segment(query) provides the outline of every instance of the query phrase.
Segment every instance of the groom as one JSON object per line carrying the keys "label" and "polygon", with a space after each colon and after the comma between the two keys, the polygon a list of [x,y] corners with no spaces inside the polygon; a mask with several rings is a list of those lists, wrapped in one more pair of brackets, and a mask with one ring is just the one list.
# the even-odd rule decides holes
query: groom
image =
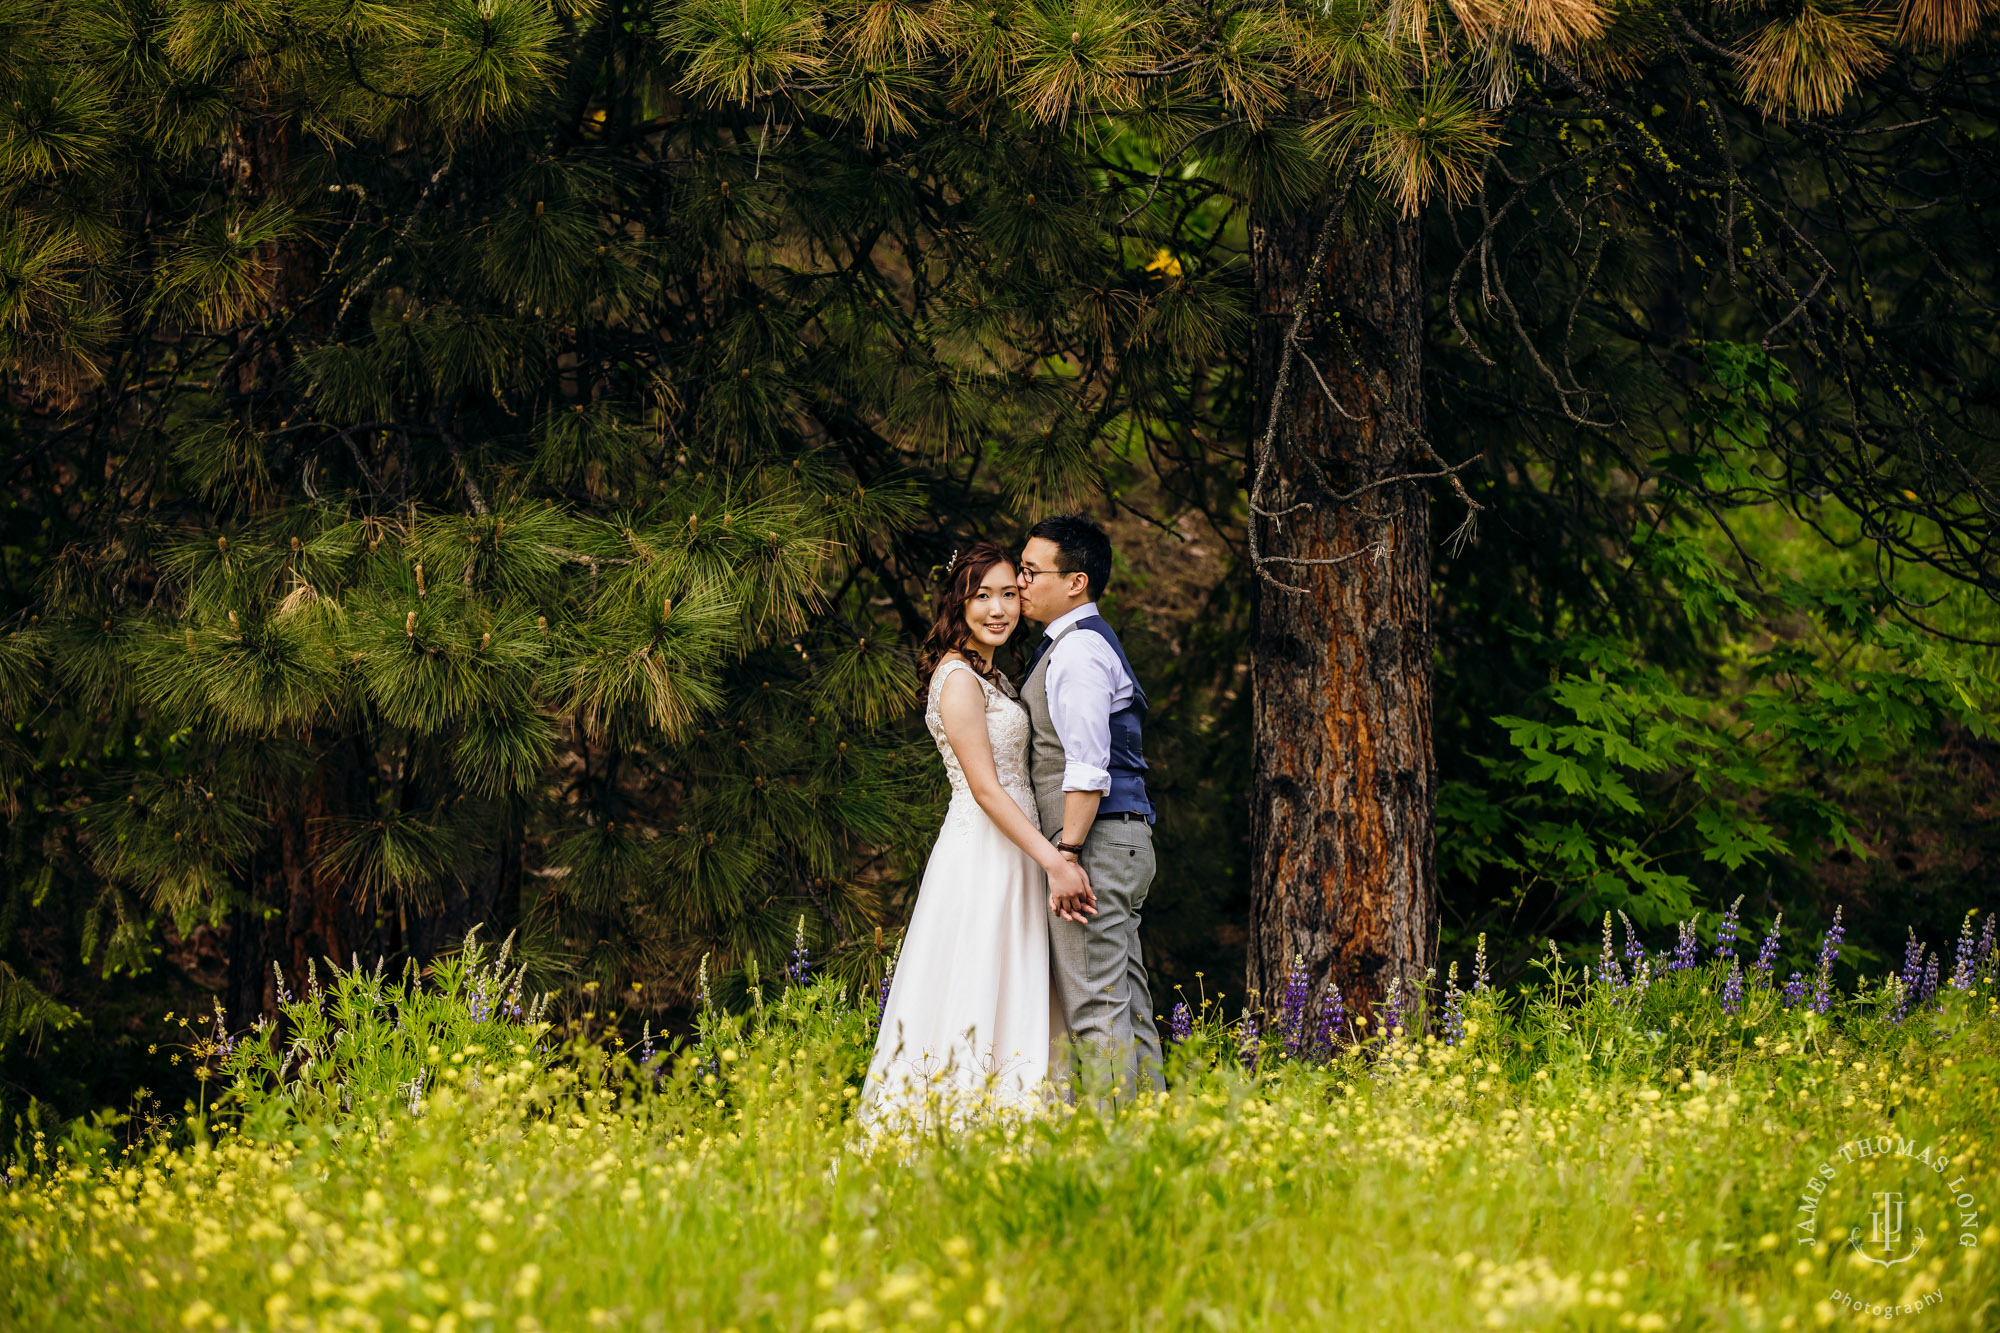
{"label": "groom", "polygon": [[1109,1065],[1105,1072],[1122,1092],[1163,1088],[1160,1045],[1139,940],[1140,913],[1155,872],[1153,811],[1145,785],[1140,726],[1148,704],[1115,633],[1097,613],[1095,601],[1110,576],[1113,548],[1105,531],[1085,516],[1059,516],[1038,522],[1023,549],[1018,578],[1022,611],[1046,627],[1020,694],[1032,717],[1031,776],[1042,829],[1088,876],[1089,890],[1050,898],[1051,981],[1066,1027],[1082,1053]]}

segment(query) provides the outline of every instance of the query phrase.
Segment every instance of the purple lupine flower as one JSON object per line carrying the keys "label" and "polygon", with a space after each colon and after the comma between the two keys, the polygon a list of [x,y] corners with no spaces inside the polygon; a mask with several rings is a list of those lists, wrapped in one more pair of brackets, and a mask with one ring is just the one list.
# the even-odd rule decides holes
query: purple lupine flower
{"label": "purple lupine flower", "polygon": [[236,1043],[234,1038],[227,1028],[226,1012],[219,999],[214,1002],[213,1019],[216,1048],[216,1054],[226,1060],[234,1051]]}
{"label": "purple lupine flower", "polygon": [[1625,976],[1614,952],[1612,917],[1610,912],[1605,912],[1603,919],[1602,947],[1598,974],[1600,980],[1614,989],[1622,989],[1625,984]]}
{"label": "purple lupine flower", "polygon": [[893,978],[900,953],[900,947],[897,953],[891,956],[878,985],[877,1003],[877,1023],[881,1022],[881,1017],[886,1011],[887,1001],[891,991]]}
{"label": "purple lupine flower", "polygon": [[1996,923],[2000,921],[2000,914],[1989,913],[1982,929],[1979,946],[1974,955],[1976,971],[1990,973],[2000,964],[2000,939],[1996,939]]}
{"label": "purple lupine flower", "polygon": [[811,971],[810,955],[805,940],[803,929],[804,917],[802,913],[798,919],[795,935],[795,943],[786,972],[789,983],[793,986],[805,986]]}
{"label": "purple lupine flower", "polygon": [[1971,926],[1972,913],[1968,912],[1962,922],[1960,935],[1956,946],[1954,967],[1949,983],[1953,989],[1964,991],[1972,989],[1974,984],[1975,966],[1974,944]]}
{"label": "purple lupine flower", "polygon": [[1190,1039],[1192,1034],[1192,1013],[1184,999],[1175,1003],[1170,1014],[1170,1038],[1176,1044],[1184,1043]]}
{"label": "purple lupine flower", "polygon": [[1403,1026],[1402,1003],[1402,990],[1403,978],[1399,975],[1392,979],[1382,1001],[1378,1007],[1378,1019],[1379,1029],[1385,1036],[1392,1035],[1395,1029]]}
{"label": "purple lupine flower", "polygon": [[1247,1068],[1255,1073],[1261,1048],[1257,1019],[1250,1009],[1245,1007],[1240,1018],[1238,1051]]}
{"label": "purple lupine flower", "polygon": [[1732,950],[1730,957],[1730,968],[1724,984],[1722,995],[1722,1008],[1724,1013],[1734,1015],[1741,1011],[1743,1006],[1744,986],[1744,976],[1740,961]]}
{"label": "purple lupine flower", "polygon": [[1617,913],[1625,931],[1624,961],[1628,966],[1632,965],[1645,956],[1645,950],[1639,939],[1635,928],[1622,909]]}
{"label": "purple lupine flower", "polygon": [[1922,987],[1918,1003],[1926,1003],[1934,998],[1939,987],[1940,955],[1934,951],[1929,951],[1922,978]]}
{"label": "purple lupine flower", "polygon": [[1714,958],[1720,959],[1725,956],[1734,957],[1738,930],[1738,914],[1744,895],[1739,895],[1735,901],[1727,908],[1717,930]]}
{"label": "purple lupine flower", "polygon": [[1472,989],[1475,993],[1490,989],[1486,956],[1486,936],[1483,931],[1478,937],[1475,961],[1474,983]]}
{"label": "purple lupine flower", "polygon": [[1782,920],[1781,911],[1774,919],[1768,933],[1761,946],[1756,960],[1753,965],[1753,969],[1758,975],[1758,983],[1760,987],[1769,989],[1773,972],[1775,957],[1780,941],[1780,927]]}
{"label": "purple lupine flower", "polygon": [[708,954],[704,953],[700,961],[698,978],[697,1002],[699,1010],[709,1010],[712,1006],[712,994],[709,978]]}
{"label": "purple lupine flower", "polygon": [[1280,1013],[1280,1027],[1286,1054],[1295,1060],[1303,1054],[1306,1037],[1306,1015],[1309,999],[1310,979],[1301,955],[1295,955],[1295,961],[1288,975]]}
{"label": "purple lupine flower", "polygon": [[1315,1049],[1328,1059],[1334,1054],[1336,1043],[1346,1019],[1345,999],[1337,985],[1330,977],[1328,991],[1322,1002],[1315,1037]]}
{"label": "purple lupine flower", "polygon": [[[1441,1023],[1444,1044],[1455,1047],[1462,1043],[1465,1033],[1465,1024],[1463,1010],[1463,995],[1457,984],[1457,964],[1454,960],[1448,971],[1446,992]],[[1607,913],[1607,931],[1609,918]]]}
{"label": "purple lupine flower", "polygon": [[1812,1007],[1815,1012],[1822,1014],[1829,1012],[1831,1004],[1832,969],[1839,955],[1839,946],[1845,935],[1841,920],[1842,909],[1837,905],[1834,920],[1823,938],[1814,980]]}
{"label": "purple lupine flower", "polygon": [[1690,920],[1677,923],[1678,941],[1667,969],[1673,971],[1689,970],[1695,966],[1699,943],[1694,922]]}
{"label": "purple lupine flower", "polygon": [[1782,991],[1783,1008],[1791,1009],[1804,999],[1808,984],[1802,973],[1795,971],[1788,980]]}
{"label": "purple lupine flower", "polygon": [[1920,990],[1923,974],[1923,961],[1926,950],[1911,928],[1907,942],[1903,967],[1900,974],[1900,995],[1891,1021],[1900,1024],[1913,1004],[1922,1002]]}
{"label": "purple lupine flower", "polygon": [[273,966],[277,995],[280,1004],[290,1004],[294,997],[286,985],[281,968],[275,960]]}

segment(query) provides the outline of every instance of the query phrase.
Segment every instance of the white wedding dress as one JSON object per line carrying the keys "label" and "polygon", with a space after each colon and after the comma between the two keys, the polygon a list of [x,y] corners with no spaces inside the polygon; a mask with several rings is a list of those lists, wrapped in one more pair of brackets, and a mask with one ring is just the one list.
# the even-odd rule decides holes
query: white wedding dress
{"label": "white wedding dress", "polygon": [[978,806],[943,728],[939,710],[943,686],[953,671],[966,671],[984,692],[986,726],[1001,786],[1033,822],[1037,816],[1028,771],[1030,720],[1024,704],[961,661],[946,660],[930,682],[925,719],[943,760],[952,789],[951,803],[928,862],[893,978],[857,1116],[871,1133],[888,1126],[916,1129],[944,1124],[962,1125],[975,1115],[1032,1111],[1043,1104],[1050,1055],[1051,1003],[1045,872]]}

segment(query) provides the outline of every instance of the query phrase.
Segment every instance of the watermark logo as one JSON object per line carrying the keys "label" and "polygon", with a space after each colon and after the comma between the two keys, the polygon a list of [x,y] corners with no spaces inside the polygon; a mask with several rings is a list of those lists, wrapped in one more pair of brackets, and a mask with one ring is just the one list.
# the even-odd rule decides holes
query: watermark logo
{"label": "watermark logo", "polygon": [[1907,1249],[1899,1249],[1904,1235],[1904,1194],[1899,1191],[1877,1191],[1874,1196],[1877,1206],[1871,1214],[1872,1230],[1869,1243],[1880,1248],[1878,1253],[1871,1254],[1861,1241],[1861,1229],[1857,1226],[1850,1230],[1849,1244],[1855,1254],[1865,1261],[1887,1267],[1907,1262],[1922,1249],[1926,1237],[1921,1227],[1911,1227],[1912,1242]]}
{"label": "watermark logo", "polygon": [[1889,1318],[1919,1313],[1945,1301],[1953,1252],[1978,1248],[1984,1212],[1967,1176],[1954,1163],[1952,1150],[1942,1141],[1925,1141],[1891,1133],[1847,1139],[1816,1165],[1798,1192],[1793,1230],[1794,1244],[1811,1247],[1817,1256],[1842,1249],[1854,1273],[1820,1303],[1824,1316],[1832,1306]]}

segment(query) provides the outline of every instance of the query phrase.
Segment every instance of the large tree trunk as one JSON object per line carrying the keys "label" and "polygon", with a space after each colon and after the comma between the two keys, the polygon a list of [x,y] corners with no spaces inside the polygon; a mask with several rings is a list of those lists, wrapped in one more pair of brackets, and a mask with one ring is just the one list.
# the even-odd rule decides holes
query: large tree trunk
{"label": "large tree trunk", "polygon": [[1371,218],[1334,232],[1318,272],[1309,271],[1329,204],[1292,214],[1256,213],[1252,221],[1260,440],[1268,419],[1286,338],[1301,302],[1307,304],[1259,505],[1274,515],[1304,501],[1313,507],[1258,520],[1264,555],[1341,563],[1328,565],[1265,564],[1267,573],[1305,592],[1287,592],[1259,577],[1252,642],[1254,765],[1251,819],[1253,846],[1249,983],[1275,1008],[1295,958],[1306,961],[1316,1011],[1330,979],[1341,985],[1350,1014],[1373,1011],[1395,978],[1418,987],[1433,958],[1436,921],[1428,490],[1423,480],[1386,485],[1339,503],[1331,497],[1392,476],[1436,470],[1423,446],[1421,240],[1414,221]]}

